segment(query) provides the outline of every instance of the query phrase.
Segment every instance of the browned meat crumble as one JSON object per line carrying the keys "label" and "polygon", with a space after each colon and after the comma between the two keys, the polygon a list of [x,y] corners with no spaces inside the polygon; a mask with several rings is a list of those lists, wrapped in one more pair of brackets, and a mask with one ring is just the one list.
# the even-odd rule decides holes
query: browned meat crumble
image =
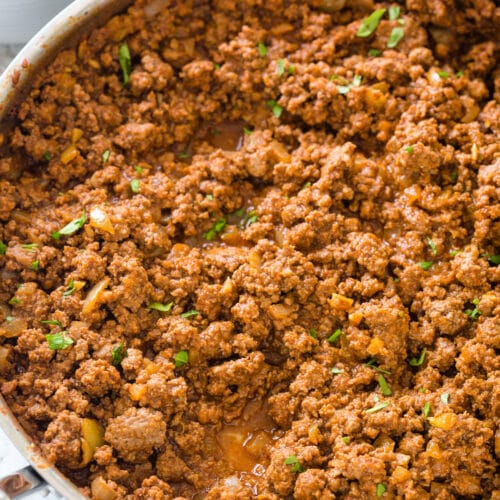
{"label": "browned meat crumble", "polygon": [[417,499],[500,498],[500,481],[496,469],[500,452],[500,267],[500,78],[498,33],[500,13],[493,0],[411,0],[394,4],[359,0],[139,1],[60,55],[36,79],[31,92],[18,110],[16,126],[0,138],[0,392],[47,457],[93,499],[297,499],[372,498]]}

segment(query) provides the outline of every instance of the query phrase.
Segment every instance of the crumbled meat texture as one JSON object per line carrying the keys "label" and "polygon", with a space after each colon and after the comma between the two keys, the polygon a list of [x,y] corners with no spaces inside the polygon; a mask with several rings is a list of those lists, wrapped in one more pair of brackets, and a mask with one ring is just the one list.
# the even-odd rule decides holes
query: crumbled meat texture
{"label": "crumbled meat texture", "polygon": [[[91,497],[104,498],[317,499],[386,497],[416,499],[497,498],[500,494],[496,465],[499,458],[500,240],[500,80],[498,31],[500,11],[494,0],[410,0],[400,3],[399,19],[390,19],[387,11],[370,37],[356,36],[361,23],[374,9],[392,6],[360,0],[174,2],[135,0],[132,6],[87,35],[36,75],[31,90],[15,111],[13,124],[0,138],[0,391],[20,422],[50,460]],[[104,431],[88,464],[84,459],[84,418],[98,422]],[[133,69],[125,85],[118,51],[127,43]],[[57,239],[50,235],[85,213],[84,226]],[[394,48],[387,47],[397,28],[404,35]]]}

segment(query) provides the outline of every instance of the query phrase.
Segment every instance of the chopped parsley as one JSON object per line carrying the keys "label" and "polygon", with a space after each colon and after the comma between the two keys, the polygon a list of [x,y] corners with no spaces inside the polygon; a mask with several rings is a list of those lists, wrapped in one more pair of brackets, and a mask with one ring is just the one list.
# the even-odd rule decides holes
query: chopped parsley
{"label": "chopped parsley", "polygon": [[434,262],[428,261],[421,261],[423,262],[419,262],[418,264],[422,269],[426,271],[430,269],[432,267],[433,263]]}
{"label": "chopped parsley", "polygon": [[[495,266],[500,264],[500,254],[494,255],[496,254],[490,254],[486,253],[481,255],[486,258],[491,264],[495,265]],[[1,254],[1,250],[0,252]]]}
{"label": "chopped parsley", "polygon": [[74,281],[73,279],[70,279],[67,286],[67,291],[66,289],[63,293],[64,298],[73,294],[75,290],[75,286]]}
{"label": "chopped parsley", "polygon": [[329,343],[334,343],[339,339],[342,334],[342,330],[340,329],[338,329],[334,332],[333,332],[331,336],[327,339]]}
{"label": "chopped parsley", "polygon": [[124,359],[129,356],[128,355],[126,348],[125,350],[124,344],[122,341],[120,344],[112,349],[112,364],[115,366],[119,366],[123,360]]}
{"label": "chopped parsley", "polygon": [[304,469],[295,455],[290,455],[285,459],[284,464],[288,466],[291,466],[291,471],[295,473],[300,473],[304,471]]}
{"label": "chopped parsley", "polygon": [[50,350],[61,350],[65,349],[74,343],[73,339],[66,335],[69,331],[63,331],[53,334],[46,334],[45,336],[49,346]]}
{"label": "chopped parsley", "polygon": [[339,368],[334,367],[330,369],[330,372],[335,375],[338,374],[344,373],[344,371],[343,369],[339,369]]}
{"label": "chopped parsley", "polygon": [[187,319],[185,318],[189,318],[198,315],[199,313],[197,310],[193,309],[181,314],[181,317]]}
{"label": "chopped parsley", "polygon": [[449,250],[449,252],[450,256],[454,257],[463,251],[464,250],[456,249],[451,249],[453,250]]}
{"label": "chopped parsley", "polygon": [[440,399],[443,404],[448,405],[449,403],[449,393],[443,393],[442,395],[441,393]]}
{"label": "chopped parsley", "polygon": [[138,194],[140,191],[140,180],[138,179],[134,179],[130,181],[130,186],[131,190],[134,194]]}
{"label": "chopped parsley", "polygon": [[259,54],[261,57],[265,57],[268,53],[268,49],[264,43],[260,42],[258,44],[258,50]]}
{"label": "chopped parsley", "polygon": [[372,407],[366,410],[365,409],[365,413],[370,414],[376,413],[389,406],[390,402],[388,401],[384,401],[380,403],[379,403]]}
{"label": "chopped parsley", "polygon": [[119,54],[119,62],[122,70],[123,76],[123,84],[127,86],[130,81],[130,76],[132,69],[132,64],[130,52],[128,45],[125,43],[120,46],[118,56]]}
{"label": "chopped parsley", "polygon": [[253,132],[254,131],[246,127],[244,127],[243,130],[245,135],[250,136]]}
{"label": "chopped parsley", "polygon": [[463,71],[459,71],[457,72],[456,72],[455,76],[458,78],[464,75],[464,72]]}
{"label": "chopped parsley", "polygon": [[43,155],[44,159],[48,162],[50,162],[52,158],[52,153],[48,150],[43,153]]}
{"label": "chopped parsley", "polygon": [[375,358],[371,358],[365,365],[373,369],[377,372],[381,374],[390,375],[391,373],[390,371],[383,369],[379,367],[376,359]]}
{"label": "chopped parsley", "polygon": [[474,309],[466,309],[465,314],[472,320],[477,320],[482,313],[481,313],[477,307],[480,301],[476,298],[471,302],[475,305]]}
{"label": "chopped parsley", "polygon": [[57,326],[62,328],[62,323],[57,320],[41,320],[40,323],[44,324]]}
{"label": "chopped parsley", "polygon": [[171,302],[167,304],[163,304],[159,302],[153,302],[146,307],[151,310],[156,310],[162,312],[169,312],[172,308],[175,302]]}
{"label": "chopped parsley", "polygon": [[290,74],[294,74],[295,70],[295,65],[290,65],[288,68],[288,73]]}
{"label": "chopped parsley", "polygon": [[381,50],[373,48],[371,48],[368,52],[369,55],[373,57],[378,57],[382,52]]}
{"label": "chopped parsley", "polygon": [[277,72],[278,76],[282,76],[284,74],[285,70],[285,60],[283,59],[279,59],[277,62]]}
{"label": "chopped parsley", "polygon": [[7,302],[12,305],[17,305],[21,304],[21,300],[18,298],[14,296]]}
{"label": "chopped parsley", "polygon": [[309,334],[311,337],[317,340],[318,338],[318,337],[317,333],[315,329],[310,329]]}
{"label": "chopped parsley", "polygon": [[376,494],[377,498],[379,498],[383,496],[383,495],[387,490],[387,486],[383,483],[378,483],[376,486]]}
{"label": "chopped parsley", "polygon": [[7,249],[7,245],[1,240],[0,241],[0,255],[4,255],[5,254]]}
{"label": "chopped parsley", "polygon": [[59,240],[63,236],[69,236],[74,234],[81,229],[87,220],[86,210],[83,210],[82,214],[79,218],[75,219],[58,231],[50,233],[53,239]]}
{"label": "chopped parsley", "polygon": [[344,436],[341,438],[345,445],[346,443],[346,445],[350,444],[350,438],[348,436]]}
{"label": "chopped parsley", "polygon": [[34,253],[35,251],[36,253],[36,249],[39,245],[36,243],[32,243],[28,244],[24,244],[23,243],[22,248]]}
{"label": "chopped parsley", "polygon": [[236,214],[243,218],[240,222],[240,229],[244,229],[248,227],[254,223],[258,221],[258,216],[255,210],[250,210],[245,214],[241,213],[241,215],[238,214],[238,210]]}
{"label": "chopped parsley", "polygon": [[214,64],[214,68],[216,69],[220,69],[221,66],[219,65],[221,64],[215,63]]}
{"label": "chopped parsley", "polygon": [[14,317],[10,315],[8,316],[6,316],[5,320],[7,323],[11,323],[14,319]]}
{"label": "chopped parsley", "polygon": [[449,77],[449,73],[447,71],[441,70],[443,71],[438,71],[437,74],[441,77],[439,78],[445,79]]}
{"label": "chopped parsley", "polygon": [[344,95],[348,93],[352,87],[359,87],[362,81],[362,76],[358,75],[355,75],[351,83],[346,85],[337,85],[337,87],[338,93]]}
{"label": "chopped parsley", "polygon": [[430,247],[433,254],[433,255],[437,255],[437,249],[436,245],[430,237],[426,237],[426,241],[429,247]]}
{"label": "chopped parsley", "polygon": [[415,357],[410,360],[409,363],[411,366],[421,366],[424,362],[426,355],[426,348],[424,348],[421,353],[418,359],[416,358]]}
{"label": "chopped parsley", "polygon": [[189,157],[189,153],[186,151],[178,153],[178,157],[181,159],[187,159]]}
{"label": "chopped parsley", "polygon": [[407,147],[406,146],[405,151],[409,154],[410,154],[414,152],[414,146],[411,146],[411,145]]}
{"label": "chopped parsley", "polygon": [[360,37],[365,38],[371,35],[375,31],[378,26],[381,19],[385,13],[387,9],[384,8],[376,10],[371,14],[367,17],[363,19],[357,32],[357,36]]}
{"label": "chopped parsley", "polygon": [[134,168],[134,169],[138,174],[142,174],[144,170],[143,168],[137,165]]}
{"label": "chopped parsley", "polygon": [[392,5],[394,6],[389,7],[388,11],[389,19],[392,21],[396,20],[399,18],[400,14],[400,6]]}
{"label": "chopped parsley", "polygon": [[271,108],[272,112],[276,118],[280,118],[282,114],[283,110],[283,109],[276,101],[271,99],[267,101],[267,105]]}
{"label": "chopped parsley", "polygon": [[108,161],[110,157],[110,152],[109,150],[105,150],[102,154],[102,160],[105,165]]}
{"label": "chopped parsley", "polygon": [[178,368],[189,363],[189,354],[187,350],[180,350],[174,357],[175,367]]}
{"label": "chopped parsley", "polygon": [[392,392],[386,380],[382,374],[378,374],[378,382],[381,389],[382,394],[385,396],[389,396],[393,393]]}
{"label": "chopped parsley", "polygon": [[32,270],[36,270],[35,271],[39,270],[40,265],[40,261],[38,260],[36,260],[32,262],[30,266]]}
{"label": "chopped parsley", "polygon": [[431,403],[430,402],[426,402],[423,407],[423,408],[422,412],[423,416],[427,418],[430,412],[431,407]]}
{"label": "chopped parsley", "polygon": [[204,239],[211,241],[215,240],[216,237],[218,233],[222,232],[227,224],[227,222],[225,218],[219,218],[210,230],[203,234]]}
{"label": "chopped parsley", "polygon": [[401,27],[395,27],[391,32],[391,33],[388,40],[387,45],[388,48],[395,48],[402,39],[404,36],[404,29]]}

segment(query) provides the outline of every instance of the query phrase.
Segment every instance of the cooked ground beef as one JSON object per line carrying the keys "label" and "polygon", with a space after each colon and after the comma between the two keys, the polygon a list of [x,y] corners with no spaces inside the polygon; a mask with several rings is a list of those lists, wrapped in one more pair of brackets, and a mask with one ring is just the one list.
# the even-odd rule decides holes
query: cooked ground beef
{"label": "cooked ground beef", "polygon": [[30,94],[18,109],[16,125],[0,140],[0,388],[10,407],[47,456],[87,494],[98,500],[117,498],[298,499],[369,498],[439,499],[500,497],[499,460],[500,238],[500,78],[498,33],[500,11],[493,0],[412,0],[390,4],[361,0],[255,1],[139,1],[60,55],[36,78]]}

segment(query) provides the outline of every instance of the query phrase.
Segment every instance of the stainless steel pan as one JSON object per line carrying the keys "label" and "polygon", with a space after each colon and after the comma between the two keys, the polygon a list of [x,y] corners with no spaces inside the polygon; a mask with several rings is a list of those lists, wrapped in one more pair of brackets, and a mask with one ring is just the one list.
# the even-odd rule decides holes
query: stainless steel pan
{"label": "stainless steel pan", "polygon": [[[8,128],[14,119],[16,108],[28,91],[34,75],[54,58],[58,50],[73,43],[86,31],[107,21],[111,16],[124,8],[131,0],[76,0],[43,28],[25,46],[0,77],[0,130]],[[31,465],[15,474],[5,478],[0,478],[0,500],[22,496],[28,491],[50,484],[58,494],[67,499],[81,499],[85,498],[74,485],[53,466],[45,460],[38,448],[21,427],[0,395],[0,426]]]}

